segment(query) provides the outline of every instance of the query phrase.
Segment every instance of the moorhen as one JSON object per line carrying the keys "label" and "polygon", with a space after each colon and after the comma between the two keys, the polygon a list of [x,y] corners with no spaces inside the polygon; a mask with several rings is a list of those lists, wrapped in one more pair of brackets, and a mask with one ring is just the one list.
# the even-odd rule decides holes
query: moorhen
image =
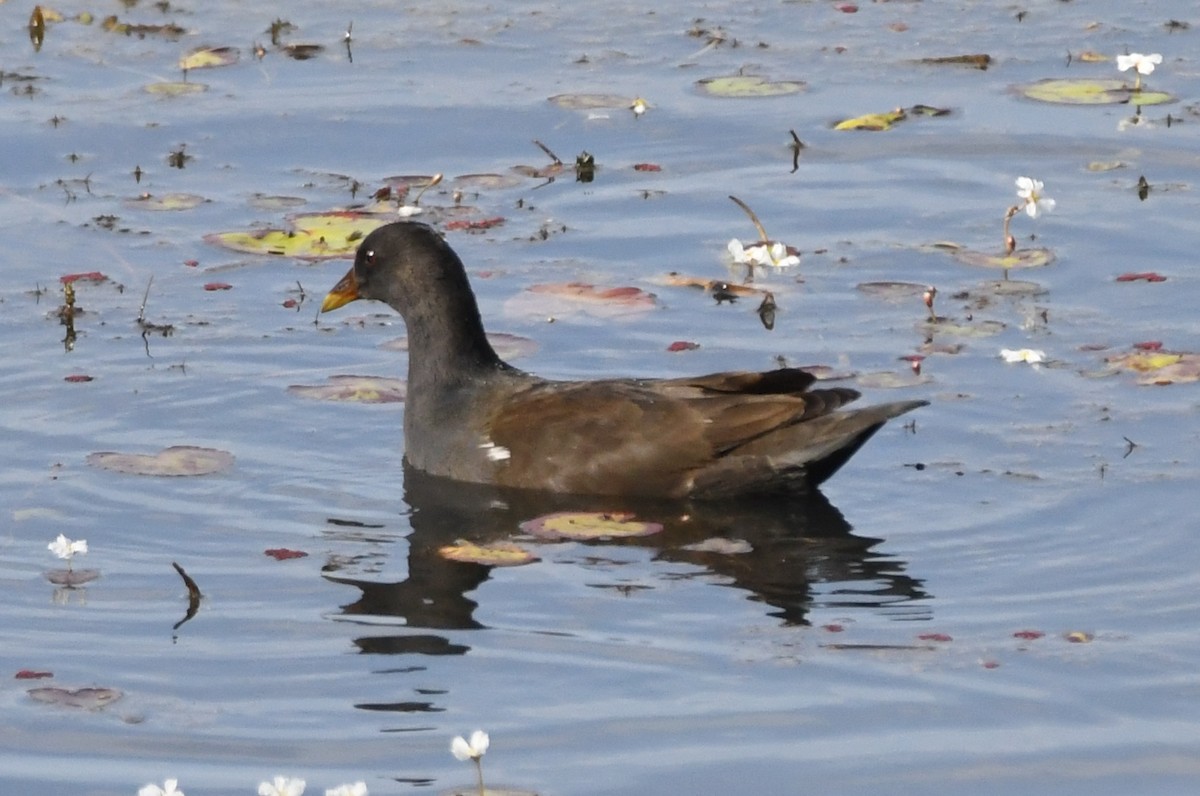
{"label": "moorhen", "polygon": [[836,472],[887,420],[927,404],[921,400],[900,401],[840,412],[840,408],[859,397],[857,390],[841,387],[811,389],[816,377],[802,369],[784,368],[760,372],[725,372],[687,378],[554,381],[526,373],[502,361],[487,340],[478,307],[460,258],[434,229],[422,223],[401,220],[371,231],[357,250],[354,265],[323,300],[322,313],[359,299],[382,300],[403,316],[408,332],[408,378],[404,428],[407,463],[423,472],[456,480],[505,487],[578,494],[691,499],[717,499],[808,492]]}

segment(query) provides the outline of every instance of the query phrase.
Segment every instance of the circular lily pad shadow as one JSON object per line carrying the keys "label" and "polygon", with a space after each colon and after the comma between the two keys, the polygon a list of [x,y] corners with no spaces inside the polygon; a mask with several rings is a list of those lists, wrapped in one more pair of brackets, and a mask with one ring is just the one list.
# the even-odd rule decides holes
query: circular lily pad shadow
{"label": "circular lily pad shadow", "polygon": [[974,266],[996,268],[1006,270],[1012,270],[1042,267],[1049,265],[1055,261],[1055,255],[1048,249],[1040,248],[1020,249],[1008,255],[993,254],[967,249],[961,249],[953,252],[953,256],[962,263]]}
{"label": "circular lily pad shadow", "polygon": [[1174,102],[1176,98],[1166,92],[1132,89],[1121,79],[1058,79],[1052,78],[1014,87],[1015,91],[1028,99],[1055,104],[1084,105],[1119,104],[1152,105]]}
{"label": "circular lily pad shadow", "polygon": [[590,540],[646,536],[660,532],[663,527],[660,523],[636,521],[633,514],[621,512],[557,512],[520,523],[521,530],[539,538],[552,539]]}
{"label": "circular lily pad shadow", "polygon": [[406,385],[403,380],[394,378],[346,375],[334,375],[329,378],[327,385],[292,385],[287,388],[289,393],[304,397],[323,400],[375,404],[404,402],[406,395]]}
{"label": "circular lily pad shadow", "polygon": [[785,80],[773,81],[761,76],[749,75],[733,75],[729,76],[706,78],[695,82],[696,87],[703,95],[721,98],[754,98],[783,96],[801,93],[807,89],[807,84],[802,81]]}
{"label": "circular lily pad shadow", "polygon": [[87,456],[86,461],[88,465],[127,474],[174,477],[207,475],[226,471],[232,467],[235,460],[233,455],[225,451],[195,446],[172,446],[152,455],[111,452],[96,452]]}
{"label": "circular lily pad shadow", "polygon": [[540,561],[538,557],[515,544],[510,542],[497,542],[486,545],[480,545],[460,540],[453,545],[446,546],[439,548],[439,555],[449,560],[470,563],[476,563],[488,566],[517,566]]}
{"label": "circular lily pad shadow", "polygon": [[98,579],[101,573],[96,569],[60,569],[44,572],[46,579],[52,584],[71,588],[85,584]]}

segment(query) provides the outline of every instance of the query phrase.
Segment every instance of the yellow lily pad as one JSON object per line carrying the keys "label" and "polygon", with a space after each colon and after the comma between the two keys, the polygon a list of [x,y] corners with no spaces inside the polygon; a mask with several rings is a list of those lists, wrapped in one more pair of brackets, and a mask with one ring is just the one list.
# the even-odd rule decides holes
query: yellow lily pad
{"label": "yellow lily pad", "polygon": [[896,122],[904,120],[906,116],[905,110],[898,109],[890,112],[869,114],[844,120],[834,126],[834,130],[855,130],[882,131],[890,129]]}
{"label": "yellow lily pad", "polygon": [[330,377],[326,385],[291,385],[287,388],[289,393],[313,399],[374,404],[403,402],[406,396],[406,385],[403,380],[394,378],[348,375],[335,375]]}
{"label": "yellow lily pad", "polygon": [[209,201],[203,197],[194,194],[178,193],[171,193],[158,196],[149,194],[127,201],[126,205],[132,208],[159,211],[175,211],[192,209]]}
{"label": "yellow lily pad", "polygon": [[482,564],[488,566],[520,566],[541,560],[537,556],[511,542],[497,542],[486,545],[480,545],[459,539],[455,544],[441,547],[438,553],[444,558],[454,561]]}
{"label": "yellow lily pad", "polygon": [[663,527],[660,523],[637,521],[634,514],[623,512],[557,512],[520,523],[522,531],[541,538],[584,540],[637,537],[650,535],[660,532]]}
{"label": "yellow lily pad", "polygon": [[127,474],[174,477],[206,475],[222,472],[232,468],[235,456],[225,451],[195,446],[172,446],[154,454],[134,454],[115,452],[96,452],[87,456],[86,462],[91,466]]}
{"label": "yellow lily pad", "polygon": [[954,252],[954,257],[964,264],[1008,270],[1024,269],[1047,266],[1055,261],[1055,255],[1049,249],[1041,248],[1019,249],[1007,255],[999,254],[991,254],[974,250],[961,249]]}
{"label": "yellow lily pad", "polygon": [[728,98],[750,98],[773,97],[797,94],[806,90],[807,85],[804,81],[786,80],[773,81],[761,76],[751,75],[732,75],[728,76],[702,79],[696,82],[697,88],[704,94],[715,97]]}
{"label": "yellow lily pad", "polygon": [[1191,383],[1200,381],[1200,354],[1185,352],[1172,352],[1157,350],[1139,351],[1108,357],[1106,362],[1110,369],[1128,370],[1138,374],[1137,383],[1141,385],[1164,385],[1176,383]]}
{"label": "yellow lily pad", "polygon": [[305,214],[292,218],[294,230],[268,229],[214,233],[204,236],[207,242],[244,253],[276,255],[312,260],[353,256],[361,240],[373,230],[385,223],[385,219],[374,215],[348,211],[335,211],[326,213]]}
{"label": "yellow lily pad", "polygon": [[207,90],[208,86],[201,83],[178,81],[166,81],[145,85],[144,90],[148,93],[163,96],[180,96],[201,93]]}
{"label": "yellow lily pad", "polygon": [[1156,105],[1175,101],[1175,97],[1165,92],[1144,90],[1135,90],[1120,79],[1059,79],[1051,78],[1015,87],[1021,95],[1033,100],[1050,103],[1081,105],[1116,104]]}
{"label": "yellow lily pad", "polygon": [[204,68],[212,68],[230,65],[237,62],[239,58],[239,52],[237,48],[231,47],[201,47],[181,56],[178,66],[185,71]]}

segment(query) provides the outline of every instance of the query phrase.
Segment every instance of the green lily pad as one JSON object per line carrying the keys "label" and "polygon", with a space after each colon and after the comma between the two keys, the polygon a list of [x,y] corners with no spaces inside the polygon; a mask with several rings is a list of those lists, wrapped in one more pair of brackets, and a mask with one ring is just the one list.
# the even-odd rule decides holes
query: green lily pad
{"label": "green lily pad", "polygon": [[500,567],[509,566],[518,566],[539,561],[538,557],[514,543],[501,541],[485,545],[479,545],[468,541],[460,540],[456,544],[440,547],[438,553],[444,558],[454,561]]}
{"label": "green lily pad", "polygon": [[958,321],[952,318],[940,318],[936,323],[928,320],[921,323],[919,327],[922,333],[929,335],[937,334],[961,337],[987,337],[997,335],[1007,327],[1003,322],[992,320],[982,320],[966,322]]}
{"label": "green lily pad", "polygon": [[180,96],[201,93],[208,90],[207,84],[179,81],[166,81],[145,85],[144,90],[148,93],[163,96]]}
{"label": "green lily pad", "polygon": [[1119,79],[1061,79],[1051,78],[1015,87],[1021,95],[1033,100],[1057,104],[1086,105],[1113,104],[1156,105],[1175,101],[1175,97],[1165,92],[1144,90],[1135,90]]}
{"label": "green lily pad", "polygon": [[729,98],[752,98],[786,96],[803,92],[808,88],[804,81],[784,80],[773,81],[761,76],[751,75],[732,75],[728,76],[701,79],[695,84],[701,93],[712,97]]}
{"label": "green lily pad", "polygon": [[834,125],[834,129],[840,131],[851,130],[882,131],[890,129],[895,123],[904,120],[906,116],[905,110],[898,109],[893,111],[880,113],[872,113],[848,119],[843,120]]}
{"label": "green lily pad", "polygon": [[1056,256],[1048,249],[1040,248],[1019,249],[1008,255],[987,253],[974,250],[962,249],[954,252],[954,257],[965,264],[983,267],[998,268],[1006,270],[1026,269],[1046,266],[1054,262]]}
{"label": "green lily pad", "polygon": [[899,302],[921,297],[930,290],[930,286],[926,284],[895,281],[882,281],[861,283],[857,285],[857,290],[868,295],[891,301]]}

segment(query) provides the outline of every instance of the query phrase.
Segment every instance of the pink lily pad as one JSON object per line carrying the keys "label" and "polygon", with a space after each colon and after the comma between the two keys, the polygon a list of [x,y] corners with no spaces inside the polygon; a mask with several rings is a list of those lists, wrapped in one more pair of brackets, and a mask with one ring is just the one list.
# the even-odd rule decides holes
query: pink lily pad
{"label": "pink lily pad", "polygon": [[404,402],[406,394],[406,386],[403,380],[394,378],[350,375],[334,375],[329,378],[327,385],[292,385],[287,388],[289,393],[312,399],[374,404]]}
{"label": "pink lily pad", "polygon": [[115,452],[98,452],[88,455],[86,462],[91,466],[127,474],[174,477],[206,475],[224,472],[233,466],[235,460],[233,455],[225,451],[195,446],[171,446],[155,454],[135,454]]}
{"label": "pink lily pad", "polygon": [[88,687],[73,689],[52,686],[31,689],[27,691],[28,695],[37,702],[87,710],[100,710],[123,697],[123,693],[118,689],[99,687]]}
{"label": "pink lily pad", "polygon": [[660,532],[663,527],[660,523],[637,521],[634,514],[623,512],[568,512],[550,514],[520,523],[520,529],[539,538],[556,539],[590,540],[646,536]]}

